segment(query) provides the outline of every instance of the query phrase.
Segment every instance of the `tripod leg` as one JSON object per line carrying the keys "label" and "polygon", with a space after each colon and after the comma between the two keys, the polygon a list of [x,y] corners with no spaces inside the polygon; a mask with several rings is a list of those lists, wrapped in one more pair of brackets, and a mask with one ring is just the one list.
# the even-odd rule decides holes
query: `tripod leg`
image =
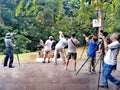
{"label": "tripod leg", "polygon": [[88,57],[87,59],[80,68],[77,72],[76,75],[77,75],[82,68],[88,60],[90,58]]}
{"label": "tripod leg", "polygon": [[86,46],[84,46],[80,59],[80,61],[82,57]]}
{"label": "tripod leg", "polygon": [[102,63],[103,61],[101,57],[100,61],[99,72],[98,79],[98,83],[97,90],[99,90],[100,79],[101,73],[101,69]]}
{"label": "tripod leg", "polygon": [[99,57],[96,63],[95,62],[95,67],[96,67],[101,57],[99,55]]}
{"label": "tripod leg", "polygon": [[20,67],[20,63],[18,54],[17,53],[17,59]]}

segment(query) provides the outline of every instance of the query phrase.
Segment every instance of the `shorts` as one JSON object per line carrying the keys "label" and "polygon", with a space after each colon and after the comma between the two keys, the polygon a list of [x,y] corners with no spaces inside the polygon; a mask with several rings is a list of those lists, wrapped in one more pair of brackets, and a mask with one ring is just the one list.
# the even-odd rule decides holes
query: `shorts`
{"label": "shorts", "polygon": [[67,58],[69,61],[72,57],[73,60],[76,60],[77,56],[77,53],[68,53]]}

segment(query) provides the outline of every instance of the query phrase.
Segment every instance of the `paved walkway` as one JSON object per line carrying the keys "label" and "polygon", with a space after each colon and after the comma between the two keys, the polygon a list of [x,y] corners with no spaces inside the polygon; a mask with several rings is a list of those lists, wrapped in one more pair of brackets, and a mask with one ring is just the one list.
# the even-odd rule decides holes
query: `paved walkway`
{"label": "paved walkway", "polygon": [[[97,90],[98,77],[99,65],[100,64],[98,64],[96,69],[97,73],[93,75],[88,75],[87,72],[87,62],[82,69],[78,74],[76,77],[76,72],[73,71],[73,64],[71,60],[68,70],[69,69],[67,72],[64,68],[66,66],[62,65],[62,62],[60,61],[59,60],[58,65],[54,65],[54,63],[52,62],[48,64],[48,63],[43,64],[43,63],[38,62],[34,63],[21,63],[21,64],[20,68],[19,65],[17,63],[15,64],[16,68],[10,69],[8,67],[4,67],[0,66],[0,90]],[[114,76],[120,79],[120,68],[119,66],[117,71],[113,72]],[[109,85],[110,89],[108,90],[115,90],[115,85],[109,82]],[[77,69],[79,69],[83,63],[85,61],[78,61],[77,65]],[[120,60],[118,63],[118,67],[120,64]],[[103,89],[98,89],[101,90],[105,90]]]}

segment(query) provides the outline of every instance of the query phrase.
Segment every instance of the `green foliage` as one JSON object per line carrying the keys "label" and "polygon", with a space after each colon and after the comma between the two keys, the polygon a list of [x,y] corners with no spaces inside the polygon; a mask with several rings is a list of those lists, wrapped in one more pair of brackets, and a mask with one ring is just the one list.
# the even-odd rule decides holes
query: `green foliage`
{"label": "green foliage", "polygon": [[18,16],[20,14],[21,10],[21,9],[23,6],[24,0],[20,0],[20,1],[16,9],[16,16]]}
{"label": "green foliage", "polygon": [[84,38],[82,35],[84,34],[88,35],[92,34],[96,34],[96,28],[92,27],[92,20],[98,18],[96,10],[96,7],[100,7],[103,11],[103,21],[104,31],[105,29],[108,33],[117,32],[115,31],[120,32],[120,25],[117,23],[120,23],[120,7],[119,0],[107,0],[107,2],[94,2],[94,0],[3,0],[0,4],[1,14],[0,19],[5,25],[0,24],[0,37],[1,35],[0,41],[2,42],[0,46],[1,46],[1,52],[4,52],[5,48],[4,41],[5,34],[8,32],[15,32],[18,34],[14,36],[14,43],[16,43],[17,47],[15,48],[15,52],[20,53],[28,52],[32,51],[36,51],[37,47],[36,49],[37,44],[39,44],[39,40],[42,39],[45,41],[51,35],[58,41],[59,39],[58,32],[61,31],[66,35],[67,35],[69,38],[72,32],[76,32],[78,40],[81,42],[81,46],[83,44]]}

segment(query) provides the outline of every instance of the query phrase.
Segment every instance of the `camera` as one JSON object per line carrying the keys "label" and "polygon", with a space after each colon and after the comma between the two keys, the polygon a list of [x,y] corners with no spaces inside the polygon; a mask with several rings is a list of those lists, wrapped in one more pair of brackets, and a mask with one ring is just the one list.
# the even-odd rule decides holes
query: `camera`
{"label": "camera", "polygon": [[103,36],[107,37],[108,35],[108,33],[102,30],[99,31],[101,32]]}
{"label": "camera", "polygon": [[108,33],[102,30],[100,30],[100,31],[104,37],[106,37],[108,45],[109,44],[111,43],[111,41],[109,37],[107,37],[108,35]]}
{"label": "camera", "polygon": [[12,35],[10,36],[13,36],[17,34],[18,33],[13,32],[9,33]]}

